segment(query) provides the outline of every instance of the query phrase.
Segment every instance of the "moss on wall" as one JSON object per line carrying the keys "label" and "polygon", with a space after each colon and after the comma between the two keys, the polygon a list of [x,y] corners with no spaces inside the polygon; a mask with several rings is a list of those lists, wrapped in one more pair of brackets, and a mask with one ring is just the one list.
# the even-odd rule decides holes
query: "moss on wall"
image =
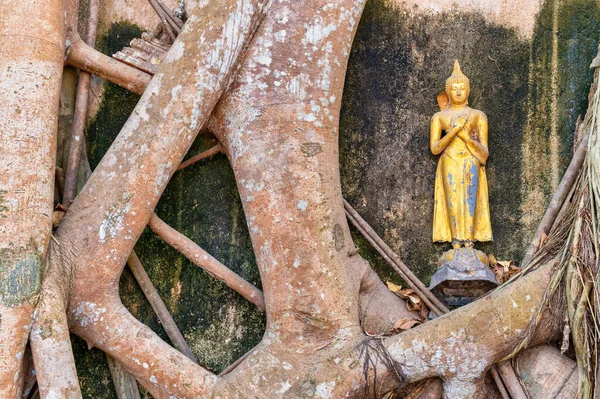
{"label": "moss on wall", "polygon": [[524,166],[522,170],[523,189],[522,210],[522,221],[524,229],[522,247],[526,247],[544,212],[548,201],[570,161],[572,150],[573,135],[578,116],[586,112],[588,93],[592,78],[592,72],[589,68],[590,62],[595,56],[600,35],[600,7],[595,0],[549,0],[544,3],[538,16],[531,46],[528,95],[528,121],[524,135],[523,152]]}
{"label": "moss on wall", "polygon": [[[436,99],[451,72],[454,59],[459,59],[463,71],[471,80],[470,105],[488,115],[490,157],[487,168],[494,241],[477,247],[502,259],[520,259],[524,248],[551,197],[550,172],[562,173],[569,160],[575,114],[584,112],[591,75],[587,69],[596,49],[598,37],[598,5],[589,0],[571,0],[562,2],[558,12],[559,30],[557,89],[552,91],[552,46],[553,0],[546,3],[537,18],[534,37],[530,39],[521,38],[513,29],[489,23],[479,14],[454,9],[434,14],[390,5],[387,0],[368,0],[360,23],[349,61],[340,124],[340,156],[343,192],[346,198],[415,272],[427,283],[435,268],[436,257],[449,247],[431,243],[434,176],[438,158],[429,152],[429,124],[431,116],[438,110]],[[550,159],[549,105],[553,101],[551,93],[556,93],[557,135],[556,155]],[[371,257],[380,275],[389,276],[389,268],[376,257]],[[531,181],[544,188],[539,195],[531,196]]]}

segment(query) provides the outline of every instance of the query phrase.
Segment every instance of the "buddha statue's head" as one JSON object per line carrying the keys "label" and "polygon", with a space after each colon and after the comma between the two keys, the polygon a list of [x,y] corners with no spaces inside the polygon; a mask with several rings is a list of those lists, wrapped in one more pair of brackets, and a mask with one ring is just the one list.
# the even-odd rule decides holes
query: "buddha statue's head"
{"label": "buddha statue's head", "polygon": [[468,98],[470,91],[470,85],[469,80],[462,72],[458,60],[455,60],[453,72],[451,76],[446,81],[445,88],[446,94],[452,105],[456,106],[460,106],[468,104]]}

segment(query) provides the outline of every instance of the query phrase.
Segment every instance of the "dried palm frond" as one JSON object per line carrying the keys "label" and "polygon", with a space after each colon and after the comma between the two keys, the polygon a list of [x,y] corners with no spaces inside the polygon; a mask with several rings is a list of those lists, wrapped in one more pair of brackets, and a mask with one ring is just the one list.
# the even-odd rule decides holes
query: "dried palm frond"
{"label": "dried palm frond", "polygon": [[[598,342],[600,338],[600,292],[598,288],[600,273],[600,228],[599,224],[600,196],[600,88],[598,84],[599,71],[596,70],[588,111],[583,122],[579,127],[579,140],[587,140],[587,150],[586,157],[576,182],[543,244],[528,263],[524,265],[523,272],[512,278],[509,282],[552,260],[556,260],[555,270],[544,298],[545,304],[554,309],[560,309],[564,305],[569,327],[566,331],[571,331],[571,340],[577,359],[579,379],[579,398],[592,398],[600,396],[600,383],[597,379],[598,371]],[[509,357],[511,357],[530,343],[535,329],[546,306],[542,306],[530,327],[527,336]]]}

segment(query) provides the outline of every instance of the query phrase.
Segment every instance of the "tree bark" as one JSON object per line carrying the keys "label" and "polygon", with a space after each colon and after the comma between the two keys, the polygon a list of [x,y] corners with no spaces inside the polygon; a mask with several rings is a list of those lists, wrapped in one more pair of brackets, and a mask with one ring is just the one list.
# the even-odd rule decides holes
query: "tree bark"
{"label": "tree bark", "polygon": [[59,98],[64,54],[65,32],[63,2],[56,0],[26,0],[19,2],[1,0],[0,5],[0,39],[3,43],[0,50],[0,149],[0,398],[20,398],[21,382],[21,366],[31,323],[31,317],[39,293],[42,264],[50,238],[54,188],[54,170]]}
{"label": "tree bark", "polygon": [[[80,397],[68,328],[115,359],[157,398],[251,397],[278,398],[303,397],[378,397],[406,383],[439,376],[447,398],[477,398],[483,393],[484,376],[489,367],[511,353],[524,338],[533,317],[544,304],[544,294],[554,267],[553,261],[475,303],[419,327],[391,337],[384,336],[399,318],[418,318],[379,279],[353,245],[344,210],[338,166],[338,123],[347,60],[364,1],[212,0],[199,2],[123,129],[69,209],[49,248],[47,272],[31,342],[42,396]],[[172,174],[176,171],[199,130],[206,124],[216,135],[234,170],[263,286],[267,323],[264,339],[232,370],[222,376],[213,375],[168,345],[126,310],[118,297],[118,283],[124,265]],[[0,244],[18,239],[19,252],[7,252],[11,263],[0,270],[17,270],[34,277],[48,245],[53,184],[41,185],[54,176],[53,130],[35,128],[40,138],[23,149],[18,146],[20,137],[7,135],[6,156],[0,157],[0,187],[6,187],[8,222],[0,231]],[[30,89],[38,103],[0,105],[13,113],[26,104],[34,122],[55,124],[64,37],[62,14],[53,7],[37,17],[39,21],[51,14],[56,28],[52,41],[29,42],[21,47],[47,46],[52,59],[30,68],[30,52],[22,56],[11,47],[10,57],[0,58],[0,71],[18,71],[8,85],[29,84],[25,74],[48,77],[41,86],[57,95],[50,100]],[[18,397],[19,352],[27,337],[9,337],[6,329],[28,327],[37,285],[30,290],[2,291],[0,342],[3,354],[0,366],[0,397]],[[557,336],[561,309],[544,309],[532,345]],[[39,200],[27,212],[32,212],[30,224],[22,226],[12,206],[21,198],[17,188],[29,184]],[[105,75],[120,76],[123,86],[142,92],[148,78],[106,61]],[[59,5],[27,0],[26,5],[42,8]],[[0,125],[5,131],[14,119],[4,119],[0,111]],[[33,167],[30,162],[32,150],[43,162]],[[10,288],[11,279],[0,274],[2,285]],[[18,35],[15,25],[4,34]],[[41,172],[45,180],[31,177]]]}
{"label": "tree bark", "polygon": [[[55,235],[60,245],[55,247],[59,253],[56,268],[73,275],[70,290],[69,315],[73,331],[93,345],[100,347],[120,362],[154,393],[174,389],[173,384],[187,396],[192,397],[212,388],[215,377],[174,350],[131,316],[122,305],[118,297],[118,282],[123,266],[148,220],[167,183],[228,84],[234,67],[265,12],[266,1],[232,1],[225,2],[212,1],[197,9],[189,18],[181,34],[173,45],[125,126],[70,208]],[[169,357],[174,361],[156,364],[157,353]],[[177,379],[185,377],[189,384]]]}

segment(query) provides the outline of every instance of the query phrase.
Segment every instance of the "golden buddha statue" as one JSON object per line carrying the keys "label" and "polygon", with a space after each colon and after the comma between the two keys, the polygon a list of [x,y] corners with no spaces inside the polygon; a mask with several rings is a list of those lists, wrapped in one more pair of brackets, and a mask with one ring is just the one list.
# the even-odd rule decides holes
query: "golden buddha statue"
{"label": "golden buddha statue", "polygon": [[430,150],[435,155],[441,154],[436,171],[433,229],[433,242],[451,242],[454,249],[462,247],[472,248],[475,241],[493,241],[488,200],[488,191],[485,167],[488,156],[488,125],[486,115],[481,111],[468,107],[468,98],[470,90],[469,80],[461,71],[459,63],[455,60],[453,74],[446,80],[445,91],[438,98],[441,110],[432,117],[430,129]]}

